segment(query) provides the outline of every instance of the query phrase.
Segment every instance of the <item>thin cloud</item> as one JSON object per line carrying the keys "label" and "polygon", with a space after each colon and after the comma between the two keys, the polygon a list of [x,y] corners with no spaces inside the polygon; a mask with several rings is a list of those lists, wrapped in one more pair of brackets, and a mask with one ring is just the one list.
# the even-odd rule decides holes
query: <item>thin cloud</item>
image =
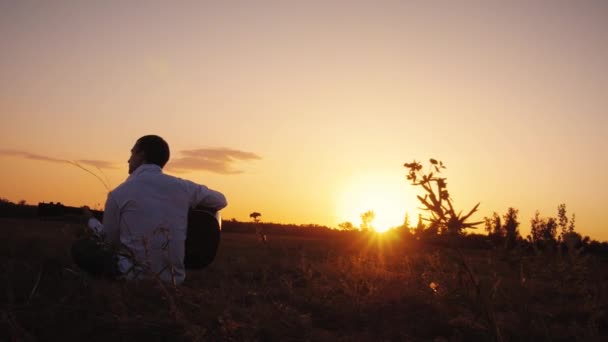
{"label": "thin cloud", "polygon": [[234,164],[240,161],[246,161],[263,159],[255,153],[225,148],[201,148],[203,149],[183,150],[179,152],[180,156],[169,161],[165,169],[175,172],[202,171],[208,171],[223,174],[239,174],[244,172],[234,168]]}
{"label": "thin cloud", "polygon": [[[243,171],[234,167],[239,162],[263,159],[255,153],[226,148],[200,148],[202,149],[185,150],[179,151],[178,157],[171,159],[165,168],[167,170],[178,173],[182,173],[192,171],[207,171],[226,175],[243,173]],[[90,173],[92,172],[82,166],[91,166],[98,169],[118,169],[117,165],[111,161],[85,159],[71,160],[56,158],[19,150],[0,149],[0,156],[4,156],[56,163],[69,164],[80,168]]]}
{"label": "thin cloud", "polygon": [[74,161],[70,160],[55,158],[32,153],[23,151],[15,150],[0,149],[0,156],[5,156],[22,158],[32,160],[44,161],[48,162],[57,163],[72,164],[70,165],[83,164],[93,166],[97,168],[112,169],[117,169],[116,165],[112,162],[100,160],[91,160],[83,159]]}

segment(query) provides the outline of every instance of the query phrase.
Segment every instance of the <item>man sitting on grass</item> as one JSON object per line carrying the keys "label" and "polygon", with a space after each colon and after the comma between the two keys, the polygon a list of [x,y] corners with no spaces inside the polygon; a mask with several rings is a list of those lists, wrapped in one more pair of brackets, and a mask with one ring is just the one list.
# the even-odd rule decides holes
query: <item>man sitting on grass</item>
{"label": "man sitting on grass", "polygon": [[95,218],[87,207],[83,208],[89,226],[95,233],[94,238],[77,240],[72,247],[72,256],[78,266],[91,274],[107,276],[112,278],[123,277],[130,279],[140,278],[144,276],[158,276],[161,280],[178,284],[182,283],[186,277],[184,261],[189,208],[203,207],[211,211],[217,211],[227,206],[226,197],[221,193],[190,181],[164,174],[162,169],[169,159],[170,153],[168,144],[161,137],[154,135],[146,135],[137,140],[131,151],[131,155],[128,161],[130,177],[108,194],[103,217],[103,225]]}

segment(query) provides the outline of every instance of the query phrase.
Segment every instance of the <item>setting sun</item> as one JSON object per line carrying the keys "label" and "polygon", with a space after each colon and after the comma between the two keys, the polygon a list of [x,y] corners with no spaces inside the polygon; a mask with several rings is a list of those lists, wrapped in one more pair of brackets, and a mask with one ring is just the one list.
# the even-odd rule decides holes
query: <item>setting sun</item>
{"label": "setting sun", "polygon": [[336,197],[336,214],[341,222],[351,222],[354,226],[359,227],[361,223],[361,214],[371,210],[375,213],[374,218],[371,222],[371,226],[378,232],[383,232],[400,225],[404,222],[405,214],[408,212],[411,218],[417,209],[415,205],[408,194],[406,182],[401,175],[395,174],[367,173],[354,176],[344,184],[343,189]]}

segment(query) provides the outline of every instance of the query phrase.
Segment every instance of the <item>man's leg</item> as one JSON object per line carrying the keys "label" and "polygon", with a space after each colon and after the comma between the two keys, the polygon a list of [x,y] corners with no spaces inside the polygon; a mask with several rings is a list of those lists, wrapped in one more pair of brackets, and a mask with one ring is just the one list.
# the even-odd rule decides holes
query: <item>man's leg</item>
{"label": "man's leg", "polygon": [[93,238],[85,238],[77,240],[73,244],[71,250],[72,257],[75,263],[83,270],[95,276],[103,276],[113,278],[117,277],[119,274],[117,263],[117,257],[108,245],[97,239]]}

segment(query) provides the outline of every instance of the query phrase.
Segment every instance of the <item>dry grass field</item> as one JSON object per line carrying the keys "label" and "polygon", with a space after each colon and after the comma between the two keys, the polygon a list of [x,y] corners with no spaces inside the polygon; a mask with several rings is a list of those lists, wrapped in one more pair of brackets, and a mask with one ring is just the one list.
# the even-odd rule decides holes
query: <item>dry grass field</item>
{"label": "dry grass field", "polygon": [[254,234],[224,233],[217,260],[208,269],[189,272],[185,283],[177,288],[154,281],[123,282],[92,278],[80,272],[70,260],[69,246],[83,228],[80,224],[32,219],[0,219],[0,254],[2,269],[0,273],[0,340],[15,341],[121,341],[473,341],[599,341],[608,339],[608,261],[580,251],[562,254],[493,250],[456,250],[421,244],[408,244],[391,235],[353,234],[331,239],[283,235],[271,236],[267,244],[261,244]]}

